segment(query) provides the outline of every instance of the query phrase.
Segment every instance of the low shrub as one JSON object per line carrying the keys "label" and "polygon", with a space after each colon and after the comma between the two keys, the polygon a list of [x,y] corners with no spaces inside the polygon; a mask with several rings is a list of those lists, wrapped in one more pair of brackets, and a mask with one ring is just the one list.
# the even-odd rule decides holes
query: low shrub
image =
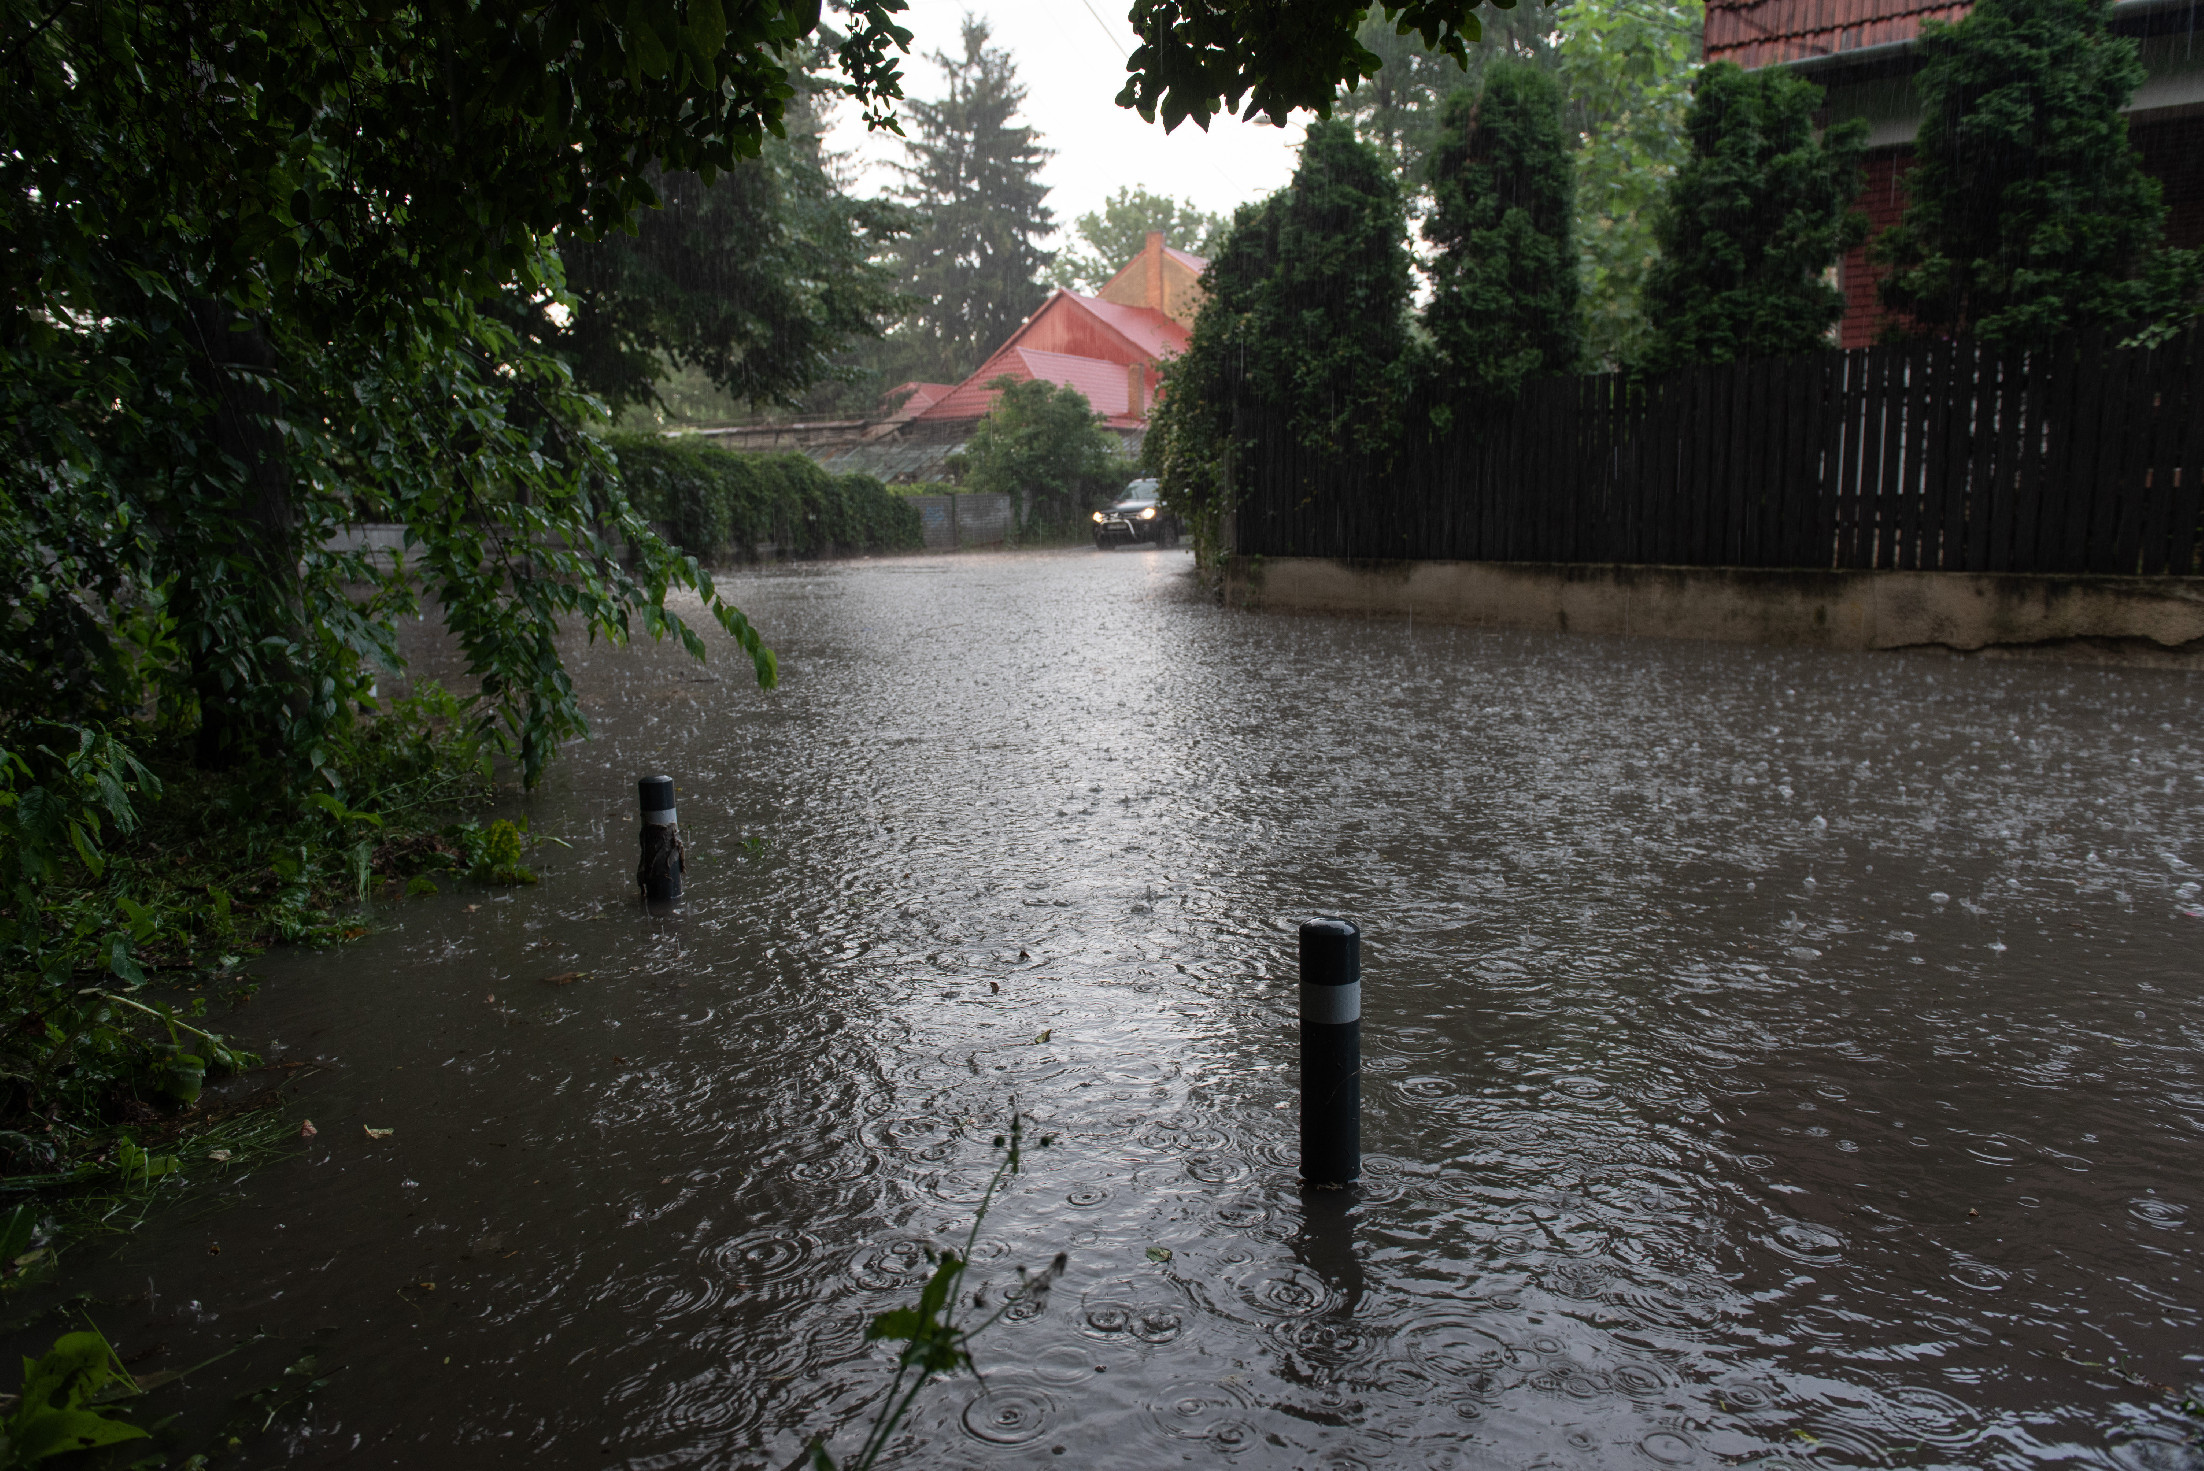
{"label": "low shrub", "polygon": [[924,544],[917,510],[871,475],[832,474],[801,453],[756,454],[727,451],[694,436],[622,434],[612,440],[628,495],[649,519],[662,524],[676,547],[704,561],[728,554],[754,558],[762,544],[773,544],[785,555],[816,557],[837,553],[917,549]]}

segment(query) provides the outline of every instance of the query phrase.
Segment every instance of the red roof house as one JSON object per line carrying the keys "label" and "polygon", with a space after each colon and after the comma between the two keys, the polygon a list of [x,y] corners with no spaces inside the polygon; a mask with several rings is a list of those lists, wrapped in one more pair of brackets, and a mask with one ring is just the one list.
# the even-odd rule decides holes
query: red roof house
{"label": "red roof house", "polygon": [[[1910,167],[1922,112],[1911,83],[1918,63],[1914,47],[1925,19],[1957,21],[1972,7],[1943,0],[1707,0],[1705,35],[1707,60],[1729,60],[1749,69],[1780,64],[1825,87],[1827,121],[1865,118],[1871,130],[1860,206],[1869,219],[1872,236],[1894,224],[1905,207],[1904,175]],[[2178,246],[2204,245],[2204,48],[2192,44],[2204,0],[2120,0],[2112,6],[2112,29],[2136,38],[2147,77],[2127,107],[2131,137],[2148,172],[2161,181],[2168,210],[2167,239]],[[1885,323],[1875,273],[1864,245],[1847,253],[1838,270],[1848,307],[1839,330],[1845,348],[1871,344]]]}
{"label": "red roof house", "polygon": [[1150,233],[1143,250],[1093,296],[1059,289],[969,377],[914,417],[926,425],[979,420],[991,409],[997,391],[987,386],[1003,378],[1049,381],[1077,388],[1114,429],[1133,434],[1145,430],[1157,383],[1156,365],[1183,350],[1202,299],[1199,278],[1207,261],[1167,246],[1161,233]]}
{"label": "red roof house", "polygon": [[1058,290],[959,384],[905,382],[884,397],[884,412],[870,419],[811,424],[747,426],[709,432],[743,448],[798,448],[837,470],[866,472],[892,482],[933,481],[992,407],[999,392],[987,386],[1002,378],[1046,381],[1075,387],[1132,449],[1145,431],[1158,393],[1158,364],[1184,350],[1205,295],[1199,282],[1208,262],[1167,244],[1160,233],[1149,233],[1142,250],[1094,295]]}

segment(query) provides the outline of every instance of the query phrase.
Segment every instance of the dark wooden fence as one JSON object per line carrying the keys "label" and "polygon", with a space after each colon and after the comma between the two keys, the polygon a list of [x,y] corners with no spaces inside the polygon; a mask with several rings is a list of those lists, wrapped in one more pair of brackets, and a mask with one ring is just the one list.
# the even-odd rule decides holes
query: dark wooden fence
{"label": "dark wooden fence", "polygon": [[[1377,458],[1315,453],[1256,423],[1254,452],[1238,470],[1237,550],[1260,555],[1814,568],[2204,575],[2200,470],[2204,470],[2204,331],[2193,326],[2159,349],[2122,349],[2087,340],[2026,349],[1941,340],[1686,371],[1653,381],[1603,375],[1531,382],[1512,409]],[[1410,405],[1409,422],[1429,422],[1425,405]]]}

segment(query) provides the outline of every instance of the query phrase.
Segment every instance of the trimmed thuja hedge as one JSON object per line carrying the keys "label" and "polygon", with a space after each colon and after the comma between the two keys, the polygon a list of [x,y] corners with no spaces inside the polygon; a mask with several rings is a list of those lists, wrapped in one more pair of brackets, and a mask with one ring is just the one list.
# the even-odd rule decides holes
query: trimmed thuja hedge
{"label": "trimmed thuja hedge", "polygon": [[918,510],[867,474],[834,475],[800,453],[756,454],[726,451],[696,438],[635,434],[616,436],[612,441],[629,497],[681,549],[704,560],[729,553],[755,557],[761,544],[772,544],[784,555],[807,557],[843,552],[915,549],[923,545]]}

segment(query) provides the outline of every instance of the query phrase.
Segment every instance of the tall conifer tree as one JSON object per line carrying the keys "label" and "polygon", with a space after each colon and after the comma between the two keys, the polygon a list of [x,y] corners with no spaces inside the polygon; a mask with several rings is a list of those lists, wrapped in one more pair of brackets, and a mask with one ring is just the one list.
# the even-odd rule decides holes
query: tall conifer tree
{"label": "tall conifer tree", "polygon": [[1989,340],[2040,339],[2092,324],[2127,331],[2197,310],[2198,253],[2165,248],[2161,240],[2165,212],[2159,183],[2143,172],[2121,111],[2144,76],[2134,42],[2107,31],[2108,0],[1983,0],[1957,25],[1927,22],[1920,42],[1924,63],[1913,84],[1925,107],[1914,168],[1905,179],[1910,202],[1902,220],[1877,243],[1877,256],[1895,268],[1883,284],[1883,301],[1922,327],[1967,332]]}
{"label": "tall conifer tree", "polygon": [[1813,115],[1823,99],[1820,87],[1773,67],[1751,73],[1723,61],[1702,69],[1686,121],[1692,152],[1676,176],[1654,226],[1661,252],[1648,277],[1644,306],[1654,334],[1646,365],[1654,369],[1794,355],[1819,348],[1844,311],[1844,296],[1823,274],[1865,231],[1864,219],[1853,210],[1867,125],[1857,119],[1831,127],[1817,138]]}
{"label": "tall conifer tree", "polygon": [[899,196],[915,212],[915,228],[898,252],[904,289],[917,301],[914,313],[892,338],[891,371],[901,376],[955,382],[972,371],[1046,298],[1042,278],[1053,258],[1037,243],[1055,228],[1039,171],[1052,152],[1040,145],[1036,131],[1015,121],[1025,96],[1008,53],[990,46],[986,23],[968,16],[962,30],[963,56],[934,55],[949,84],[940,100],[907,103],[911,125]]}
{"label": "tall conifer tree", "polygon": [[1377,71],[1338,97],[1334,114],[1354,124],[1357,136],[1374,146],[1399,175],[1413,213],[1429,202],[1422,197],[1429,177],[1429,154],[1441,137],[1441,123],[1447,100],[1461,89],[1477,90],[1488,65],[1510,59],[1552,70],[1557,63],[1555,21],[1550,6],[1535,4],[1503,9],[1486,8],[1480,15],[1480,38],[1469,46],[1463,62],[1425,42],[1412,28],[1404,34],[1396,21],[1372,11],[1360,22],[1355,39],[1382,62]]}
{"label": "tall conifer tree", "polygon": [[1437,380],[1443,398],[1467,403],[1514,394],[1528,375],[1571,372],[1581,357],[1577,262],[1573,234],[1574,172],[1559,88],[1547,71],[1503,59],[1489,65],[1481,91],[1460,91],[1449,99],[1430,165],[1434,204],[1423,231],[1437,253],[1431,267],[1434,294],[1424,319],[1431,334]]}
{"label": "tall conifer tree", "polygon": [[1411,287],[1401,190],[1385,162],[1343,122],[1315,122],[1308,127],[1299,165],[1288,188],[1265,207],[1275,212],[1258,227],[1276,230],[1272,270],[1257,297],[1257,319],[1249,364],[1249,387],[1285,411],[1292,431],[1309,445],[1363,450],[1390,444],[1401,398]]}
{"label": "tall conifer tree", "polygon": [[1213,555],[1237,468],[1265,436],[1288,435],[1310,450],[1384,455],[1395,448],[1407,383],[1411,282],[1402,199],[1397,180],[1385,161],[1343,121],[1310,123],[1298,168],[1289,186],[1259,203],[1240,206],[1203,279],[1210,293],[1185,352],[1165,366],[1166,388],[1142,451],[1175,509],[1187,518],[1200,556]]}

